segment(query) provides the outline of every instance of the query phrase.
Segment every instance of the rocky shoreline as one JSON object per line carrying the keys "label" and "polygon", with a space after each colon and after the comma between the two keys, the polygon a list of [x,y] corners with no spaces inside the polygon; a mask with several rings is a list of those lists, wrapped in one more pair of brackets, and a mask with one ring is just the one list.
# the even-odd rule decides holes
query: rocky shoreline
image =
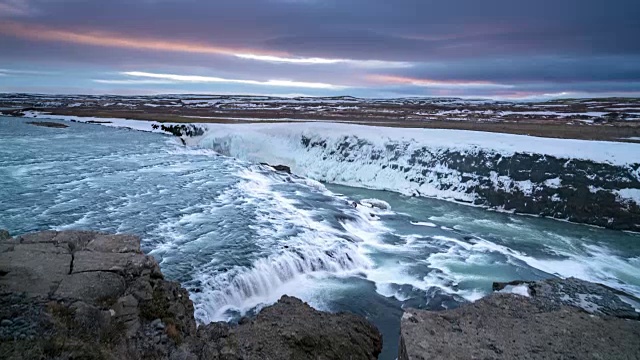
{"label": "rocky shoreline", "polygon": [[640,359],[640,314],[628,302],[638,304],[638,299],[601,285],[570,278],[530,282],[494,283],[494,294],[456,309],[438,312],[409,309],[404,313],[401,322],[401,334],[398,360],[437,359]]}
{"label": "rocky shoreline", "polygon": [[376,359],[382,348],[382,339],[378,330],[365,319],[351,314],[332,314],[319,312],[297,299],[285,296],[274,305],[266,308],[254,319],[243,319],[236,327],[222,322],[196,327],[193,305],[186,290],[177,283],[165,280],[154,258],[140,252],[140,239],[134,236],[104,234],[85,231],[45,231],[12,238],[5,231],[0,234],[0,359],[162,359],[181,360],[204,359],[302,359],[310,358],[343,359],[347,353],[349,359]]}
{"label": "rocky shoreline", "polygon": [[[345,313],[330,314],[317,311],[296,298],[284,296],[275,304],[265,308],[254,318],[244,318],[236,325],[218,323],[196,326],[194,308],[187,291],[177,283],[165,280],[155,259],[142,253],[138,236],[112,235],[87,231],[44,231],[11,238],[6,231],[0,231],[0,359],[165,359],[176,360],[223,359],[376,359],[382,350],[382,334],[363,317]],[[576,279],[551,279],[535,282],[494,283],[495,293],[478,301],[447,311],[406,310],[402,318],[398,359],[636,359],[640,357],[640,314],[634,307],[640,307],[640,300],[611,288]]]}

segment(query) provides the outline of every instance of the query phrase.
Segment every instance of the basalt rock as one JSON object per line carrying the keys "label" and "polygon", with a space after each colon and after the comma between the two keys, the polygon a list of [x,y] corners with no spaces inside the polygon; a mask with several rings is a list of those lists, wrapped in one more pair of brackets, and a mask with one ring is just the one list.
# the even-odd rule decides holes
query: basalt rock
{"label": "basalt rock", "polygon": [[601,284],[597,284],[575,278],[562,279],[554,278],[542,281],[516,281],[505,283],[497,282],[493,283],[493,291],[501,291],[516,286],[525,287],[531,297],[544,302],[550,306],[554,304],[573,306],[592,314],[614,316],[614,317],[640,320],[640,315],[631,304],[636,304],[640,307],[640,299],[620,291]]}
{"label": "basalt rock", "polygon": [[194,308],[186,290],[177,283],[165,280],[155,259],[140,252],[140,238],[126,235],[112,235],[83,231],[45,231],[12,238],[0,231],[0,269],[0,359],[298,359],[376,359],[381,349],[381,337],[377,329],[364,319],[354,315],[320,313],[296,298],[284,297],[276,304],[266,308],[254,319],[243,319],[236,327],[225,323],[214,323],[197,327],[194,317]]}
{"label": "basalt rock", "polygon": [[32,125],[36,126],[54,128],[66,128],[69,126],[64,124],[55,122],[31,121],[33,122],[28,122],[26,123]]}
{"label": "basalt rock", "polygon": [[516,286],[524,286],[528,291],[529,297],[508,293],[495,293],[478,301],[464,305],[456,309],[437,312],[408,309],[402,317],[398,360],[431,359],[640,359],[640,321],[630,319],[634,309],[620,299],[615,291],[603,286],[575,279],[555,279],[538,282],[495,283],[494,289],[504,291]]}
{"label": "basalt rock", "polygon": [[282,172],[289,174],[292,174],[291,168],[289,166],[283,165],[271,165],[267,163],[261,163],[261,165],[268,166],[272,168],[277,171]]}
{"label": "basalt rock", "polygon": [[[625,165],[521,152],[505,154],[487,149],[465,151],[449,148],[414,147],[411,142],[389,142],[383,147],[355,136],[345,136],[332,145],[324,141],[302,136],[300,144],[309,152],[323,154],[318,160],[343,163],[366,163],[368,171],[377,168],[386,172],[393,170],[399,181],[406,181],[414,196],[423,196],[420,190],[423,186],[452,194],[447,196],[457,201],[498,210],[548,217],[620,230],[640,231],[640,204],[631,198],[622,196],[627,189],[640,189],[640,162]],[[369,154],[367,158],[361,154]]]}
{"label": "basalt rock", "polygon": [[163,124],[159,126],[157,124],[153,124],[151,128],[156,129],[160,128],[163,131],[167,132],[177,137],[181,137],[183,136],[190,137],[201,136],[204,134],[205,130],[192,124],[184,125],[186,124],[178,125],[167,125],[169,126]]}

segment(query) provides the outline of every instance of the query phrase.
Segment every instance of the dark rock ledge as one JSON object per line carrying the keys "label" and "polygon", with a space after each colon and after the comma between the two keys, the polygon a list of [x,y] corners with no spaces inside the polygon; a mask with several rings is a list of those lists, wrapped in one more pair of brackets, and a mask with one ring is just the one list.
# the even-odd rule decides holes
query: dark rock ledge
{"label": "dark rock ledge", "polygon": [[28,124],[36,126],[54,128],[66,128],[69,126],[64,124],[56,122],[36,121],[27,122],[27,124]]}
{"label": "dark rock ledge", "polygon": [[626,301],[633,302],[639,300],[605,286],[571,278],[531,282],[494,283],[494,291],[512,291],[518,286],[517,292],[528,296],[497,292],[476,302],[452,310],[437,312],[409,309],[402,317],[398,360],[437,359],[640,359],[640,323],[637,312]]}
{"label": "dark rock ledge", "polygon": [[140,239],[134,236],[104,234],[82,231],[55,232],[47,231],[10,238],[8,233],[0,230],[0,359],[162,359],[181,360],[206,359],[376,359],[382,348],[381,335],[375,327],[359,316],[344,313],[332,314],[319,312],[297,299],[285,296],[276,304],[266,308],[254,319],[243,319],[237,327],[220,322],[197,327],[193,315],[194,309],[187,292],[178,283],[165,280],[154,258],[140,252]]}

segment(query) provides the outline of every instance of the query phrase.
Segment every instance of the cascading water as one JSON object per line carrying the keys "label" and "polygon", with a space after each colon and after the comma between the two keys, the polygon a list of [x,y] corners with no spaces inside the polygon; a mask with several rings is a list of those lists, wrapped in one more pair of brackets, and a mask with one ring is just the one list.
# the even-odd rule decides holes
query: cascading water
{"label": "cascading water", "polygon": [[632,155],[640,152],[640,146],[635,144],[541,138],[504,134],[486,134],[470,131],[410,129],[391,129],[341,124],[278,124],[234,125],[209,124],[206,135],[191,142],[228,155],[256,162],[281,163],[291,166],[296,173],[318,180],[352,186],[394,191],[407,195],[433,197],[477,205],[496,209],[544,216],[618,229],[640,231],[640,158]]}
{"label": "cascading water", "polygon": [[196,293],[193,297],[197,304],[196,309],[196,315],[199,321],[206,323],[211,321],[230,320],[235,314],[227,314],[230,309],[242,314],[261,303],[270,303],[275,294],[279,294],[283,286],[290,282],[295,282],[298,278],[306,276],[346,276],[355,271],[371,268],[371,262],[357,253],[353,247],[349,246],[330,251],[325,251],[317,249],[305,249],[298,252],[286,250],[277,255],[257,260],[249,267],[235,268],[219,274],[200,274],[198,284],[204,288],[201,292]]}
{"label": "cascading water", "polygon": [[[381,330],[387,340],[381,359],[393,359],[397,353],[395,347],[402,307],[437,309],[450,308],[490,293],[492,281],[533,280],[555,276],[574,276],[640,295],[640,235],[505,213],[426,198],[402,196],[398,193],[320,183],[312,179],[275,172],[269,167],[218,154],[210,149],[184,147],[173,138],[145,132],[74,123],[64,130],[31,126],[21,119],[5,119],[0,132],[0,226],[14,234],[47,229],[85,229],[141,235],[144,251],[155,256],[167,278],[181,282],[190,292],[199,322],[236,319],[244,313],[251,314],[285,294],[296,296],[318,308],[331,311],[350,311],[369,317]],[[311,174],[316,180],[339,175],[368,187],[375,180],[398,192],[422,165],[400,171],[391,169],[390,164],[409,161],[415,149],[405,146],[386,149],[385,142],[368,133],[368,142],[353,143],[355,154],[364,146],[379,150],[380,159],[340,157],[330,139],[343,139],[354,128],[344,125],[326,133],[324,147],[316,129],[286,125],[288,132],[279,127],[260,125],[212,128],[201,144],[210,146],[226,142],[225,153],[277,164],[291,164],[297,174]],[[633,187],[631,153],[608,165],[623,169],[618,187]],[[573,173],[583,165],[574,159],[559,171]],[[110,124],[146,129],[148,123],[124,121]],[[315,137],[318,145],[306,148],[300,136]],[[603,173],[592,180],[612,176],[603,166]],[[619,151],[603,149],[603,158]],[[548,181],[549,186],[558,186],[558,181]]]}

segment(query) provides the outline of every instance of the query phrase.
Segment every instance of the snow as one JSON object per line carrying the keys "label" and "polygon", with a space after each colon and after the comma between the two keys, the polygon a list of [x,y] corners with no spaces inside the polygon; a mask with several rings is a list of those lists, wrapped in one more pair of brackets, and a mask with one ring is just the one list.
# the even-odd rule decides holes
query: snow
{"label": "snow", "polygon": [[[221,153],[248,161],[289,165],[295,173],[316,180],[351,186],[398,192],[407,195],[413,195],[473,203],[479,198],[476,192],[480,179],[450,168],[446,160],[447,153],[456,152],[463,156],[474,156],[480,152],[489,159],[501,156],[507,159],[517,153],[530,153],[566,159],[582,159],[621,166],[640,167],[640,144],[566,139],[556,139],[507,134],[501,134],[459,130],[390,128],[350,124],[306,123],[203,124],[209,131],[201,138],[186,139],[188,144],[212,149]],[[530,197],[540,187],[545,187],[545,183],[534,183],[530,180],[516,181],[506,174],[491,173],[489,178],[494,188],[509,192],[518,191]],[[550,179],[548,186],[554,188],[562,184],[559,179]]]}
{"label": "snow", "polygon": [[[313,122],[290,123],[212,124],[197,124],[207,130],[203,136],[185,139],[188,145],[206,148],[247,161],[289,165],[296,174],[315,180],[359,187],[393,191],[408,195],[416,195],[472,203],[477,199],[476,190],[480,183],[478,177],[450,168],[446,160],[448,152],[457,152],[463,156],[483,153],[487,160],[502,156],[507,160],[516,153],[528,153],[567,159],[581,159],[633,168],[640,180],[640,144],[629,143],[543,138],[520,135],[490,133],[461,130],[392,128],[339,123]],[[563,184],[560,178],[554,178],[538,183],[528,180],[516,181],[508,175],[491,172],[488,178],[494,188],[509,192],[518,191],[530,197],[539,187],[558,188]],[[24,116],[84,122],[93,121],[110,121],[102,125],[165,133],[151,127],[158,122],[104,118],[50,115],[30,112]],[[640,203],[640,189],[623,189],[616,193],[620,198]],[[383,209],[389,205],[374,199],[362,200],[363,205]],[[603,190],[590,186],[592,192]]]}
{"label": "snow", "polygon": [[515,182],[517,188],[523,192],[526,196],[531,196],[535,187],[531,180],[524,180],[526,181],[521,181]]}
{"label": "snow", "polygon": [[532,115],[553,116],[558,116],[564,114],[553,111],[502,111],[498,114],[505,115]]}
{"label": "snow", "polygon": [[24,117],[31,118],[39,118],[80,122],[84,123],[91,122],[98,122],[102,125],[106,126],[128,128],[141,131],[164,133],[166,133],[159,129],[153,129],[151,125],[161,125],[160,123],[151,121],[146,121],[132,120],[117,118],[87,117],[57,115],[45,114],[33,111],[28,111],[24,113]]}
{"label": "snow", "polygon": [[545,185],[550,188],[558,188],[560,187],[562,182],[560,178],[552,178],[554,179],[549,179],[545,181]]}
{"label": "snow", "polygon": [[[287,157],[296,155],[287,153],[297,146],[301,135],[312,136],[334,141],[349,135],[365,140],[376,146],[384,146],[390,142],[407,142],[413,146],[425,146],[431,148],[446,148],[450,150],[469,151],[488,149],[506,156],[522,153],[540,154],[560,158],[589,160],[600,163],[606,163],[617,165],[640,164],[640,144],[570,139],[543,138],[530,136],[461,130],[392,128],[351,124],[325,123],[312,122],[314,123],[258,124],[203,124],[210,130],[207,138],[202,140],[206,143],[216,139],[239,137],[247,139],[252,138],[259,142],[273,141],[273,150],[287,150],[277,156]],[[295,141],[291,148],[287,148],[285,141]]]}
{"label": "snow", "polygon": [[501,114],[504,115],[531,115],[554,116],[563,117],[582,116],[597,117],[601,117],[607,114],[607,112],[589,112],[575,113],[577,112],[570,113],[550,111],[502,111]]}
{"label": "snow", "polygon": [[361,204],[366,206],[370,208],[377,208],[383,210],[388,210],[392,207],[388,203],[382,200],[378,199],[362,199],[360,202]]}
{"label": "snow", "polygon": [[222,115],[220,116],[204,116],[186,115],[182,117],[197,119],[212,119],[227,120],[240,121],[255,122],[259,121],[270,122],[274,121],[285,122],[311,122],[315,120],[312,120],[300,118],[267,118],[245,117],[231,117]]}
{"label": "snow", "polygon": [[590,192],[592,193],[596,193],[600,191],[603,191],[606,190],[600,187],[596,187],[592,185],[589,185],[588,187]]}
{"label": "snow", "polygon": [[[487,149],[509,156],[518,153],[531,153],[571,159],[575,158],[616,165],[640,164],[640,145],[631,143],[548,138],[519,135],[462,130],[436,129],[393,128],[361,125],[354,124],[305,122],[306,123],[266,124],[198,124],[209,129],[214,138],[236,136],[287,140],[314,135],[333,140],[349,135],[366,140],[375,145],[384,145],[390,142],[406,141],[412,144],[434,148],[447,148],[451,150],[468,151]],[[44,114],[37,112],[27,112],[24,117],[44,118],[83,122],[92,121],[110,121],[109,126],[118,126],[147,131],[151,131],[151,125],[158,122],[132,120],[113,118],[85,117]],[[635,140],[640,138],[628,138]]]}
{"label": "snow", "polygon": [[640,205],[640,189],[628,188],[625,189],[615,190],[615,193],[621,198],[628,201],[632,201],[639,205]]}
{"label": "snow", "polygon": [[504,289],[499,291],[501,293],[509,293],[527,297],[530,297],[530,294],[528,285],[524,284],[520,285],[507,285]]}
{"label": "snow", "polygon": [[423,226],[427,227],[436,228],[437,226],[436,224],[429,222],[411,222],[412,225],[419,226]]}

